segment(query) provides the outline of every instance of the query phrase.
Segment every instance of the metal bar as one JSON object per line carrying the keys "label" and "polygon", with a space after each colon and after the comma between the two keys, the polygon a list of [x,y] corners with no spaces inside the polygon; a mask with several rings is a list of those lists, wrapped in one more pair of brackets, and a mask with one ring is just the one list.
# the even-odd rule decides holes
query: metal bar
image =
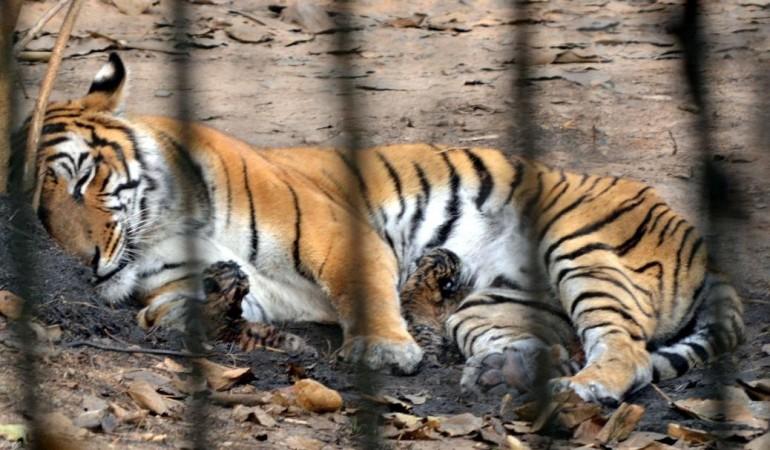
{"label": "metal bar", "polygon": [[2,13],[0,17],[0,194],[8,192],[8,179],[11,150],[11,137],[15,107],[13,92],[13,86],[15,78],[15,73],[12,55],[13,32],[15,28],[21,8],[22,0],[11,0],[2,2]]}
{"label": "metal bar", "polygon": [[[178,164],[184,175],[184,185],[189,186],[188,182],[195,178],[191,172],[192,162],[191,148],[194,144],[191,126],[194,119],[192,96],[193,81],[191,77],[194,69],[190,60],[191,56],[178,56],[174,62],[176,89],[176,101],[177,117],[182,123]],[[188,427],[186,438],[193,448],[202,450],[211,448],[208,442],[208,433],[206,416],[208,403],[207,390],[191,394],[186,413],[186,420]],[[196,354],[206,353],[203,344],[205,337],[201,304],[197,299],[190,299],[185,302],[184,324],[185,336],[185,345],[190,352]],[[194,219],[195,209],[194,193],[187,189],[183,189],[182,200],[186,216],[186,226],[190,227],[185,244],[186,260],[194,262],[199,260],[196,238],[197,232]],[[174,41],[177,47],[189,46],[187,29],[190,18],[189,2],[177,1],[174,5]],[[189,360],[192,370],[191,377],[193,386],[201,386],[205,381],[201,365],[197,359]],[[200,274],[196,274],[192,282],[196,287],[195,292],[202,292]]]}
{"label": "metal bar", "polygon": [[[16,379],[21,386],[21,400],[17,413],[29,419],[27,424],[31,443],[39,441],[41,429],[39,425],[39,402],[37,395],[39,381],[38,360],[36,353],[37,339],[30,322],[37,307],[33,293],[36,280],[32,275],[36,264],[35,254],[31,250],[27,237],[14,232],[9,238],[10,269],[16,282],[12,289],[23,299],[21,315],[17,320],[10,322],[11,331],[20,345],[18,357],[14,364]],[[0,172],[0,186],[4,193],[7,188],[12,211],[19,213],[13,215],[14,225],[21,229],[28,229],[34,224],[34,218],[25,202],[22,177],[11,175],[20,173],[24,166],[25,148],[14,147],[11,128],[16,121],[18,113],[18,98],[12,90],[17,74],[12,54],[12,36],[21,7],[21,1],[3,3],[1,21],[2,26],[0,40],[0,95],[3,99],[0,103],[0,152],[2,156]],[[10,167],[13,162],[18,167]]]}
{"label": "metal bar", "polygon": [[[335,88],[339,101],[337,105],[341,121],[343,141],[342,151],[352,166],[354,172],[358,172],[360,165],[358,149],[361,149],[363,128],[359,119],[364,116],[364,107],[356,94],[353,79],[353,64],[350,53],[343,50],[350,48],[354,33],[351,20],[354,10],[353,3],[341,3],[342,11],[337,17],[337,30],[334,34],[334,48],[333,57],[338,68]],[[378,393],[380,386],[379,373],[370,369],[360,362],[355,367],[355,389],[360,397],[359,408],[356,414],[356,423],[362,432],[357,442],[360,448],[367,449],[379,448],[381,439],[379,429],[381,421],[377,406],[370,398]],[[363,283],[354,279],[349,282],[358,289],[352,294],[354,323],[361,324],[366,323],[367,311],[367,302],[370,298],[370,294]],[[349,267],[364,267],[358,263],[363,261],[362,248],[362,233],[361,224],[354,215],[350,215],[349,234],[352,238],[350,257],[355,263]],[[356,192],[359,188],[354,176],[350,175],[344,182],[347,192]],[[352,277],[361,277],[360,273],[351,274]]]}
{"label": "metal bar", "polygon": [[[512,91],[514,99],[513,124],[519,133],[519,139],[509,138],[510,145],[515,148],[517,143],[521,146],[520,155],[529,160],[536,160],[540,151],[538,139],[531,118],[536,110],[533,93],[528,87],[531,62],[529,44],[529,3],[513,0],[514,14],[514,37],[513,58],[515,69]],[[539,357],[537,362],[535,382],[532,393],[540,412],[545,411],[551,399],[551,391],[548,387],[550,367],[550,362]],[[529,247],[528,263],[533,277],[531,281],[534,286],[546,286],[546,276],[543,272],[537,254],[537,244]],[[533,210],[530,217],[523,217],[522,220],[530,222],[528,240],[535,243],[534,223],[539,214],[537,210]],[[536,189],[532,182],[524,188],[529,190]],[[544,432],[549,435],[549,428],[545,428]],[[536,208],[537,202],[533,202]]]}
{"label": "metal bar", "polygon": [[[682,66],[690,96],[697,109],[697,118],[693,128],[696,136],[695,140],[699,157],[698,163],[699,181],[699,214],[706,214],[701,221],[703,228],[703,235],[712,259],[719,261],[719,241],[729,233],[729,228],[720,222],[728,214],[737,214],[738,203],[731,201],[726,187],[734,182],[725,171],[714,164],[711,136],[711,123],[712,107],[708,100],[708,90],[706,85],[707,63],[707,44],[704,37],[700,6],[698,0],[686,0],[681,21],[677,30],[677,34],[683,49],[684,57]],[[726,392],[723,381],[729,379],[726,366],[717,361],[706,374],[712,378],[711,384],[715,389],[715,394],[720,401],[724,413],[726,406],[725,398]],[[726,316],[724,302],[717,305],[717,316],[722,317]]]}

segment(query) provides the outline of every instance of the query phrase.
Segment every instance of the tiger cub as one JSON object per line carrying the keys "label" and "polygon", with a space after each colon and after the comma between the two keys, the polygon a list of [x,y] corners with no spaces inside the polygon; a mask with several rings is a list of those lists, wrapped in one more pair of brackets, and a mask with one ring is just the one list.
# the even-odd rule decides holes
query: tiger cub
{"label": "tiger cub", "polygon": [[[251,288],[241,303],[242,316],[250,322],[310,321],[339,323],[345,336],[340,356],[376,369],[391,366],[403,372],[414,372],[424,354],[408,331],[400,309],[399,289],[419,257],[431,248],[446,247],[459,257],[474,291],[498,285],[529,286],[531,273],[543,272],[559,301],[562,316],[552,318],[572,324],[586,354],[586,365],[576,374],[559,380],[588,400],[621,399],[626,393],[650,382],[654,372],[671,376],[736,345],[742,329],[741,302],[734,290],[707,268],[706,248],[692,225],[674,211],[648,186],[632,180],[569,173],[488,148],[458,148],[425,144],[393,145],[357,151],[355,161],[341,150],[317,148],[256,148],[204,125],[182,123],[166,117],[126,116],[121,109],[128,74],[119,56],[112,54],[83,98],[50,104],[46,110],[32,201],[47,231],[66,249],[91,267],[96,288],[107,301],[117,302],[132,296],[146,304],[137,317],[142,327],[182,324],[185,301],[201,301],[206,297],[195,280],[204,268],[221,261],[234,261],[247,274]],[[474,355],[490,344],[494,331],[468,341]],[[482,303],[521,304],[503,297],[468,305],[485,315]],[[456,334],[476,336],[466,320],[455,325]],[[693,320],[696,333],[672,342]],[[496,322],[518,322],[517,314],[493,317]],[[670,345],[650,354],[649,344],[671,341]],[[536,253],[536,267],[530,267],[530,253]]]}

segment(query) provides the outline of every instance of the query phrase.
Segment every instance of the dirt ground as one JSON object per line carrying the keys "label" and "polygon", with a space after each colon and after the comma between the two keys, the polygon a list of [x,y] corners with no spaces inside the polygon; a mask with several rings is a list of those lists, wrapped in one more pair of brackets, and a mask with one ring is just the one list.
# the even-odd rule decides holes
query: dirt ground
{"label": "dirt ground", "polygon": [[[129,67],[132,85],[126,107],[131,114],[175,114],[180,95],[190,97],[194,118],[259,146],[334,145],[344,141],[341,87],[350,83],[359,109],[355,121],[364,145],[419,141],[496,147],[522,154],[522,134],[515,121],[513,36],[523,21],[516,21],[507,1],[356,1],[346,48],[335,48],[340,31],[333,26],[347,2],[314,1],[330,13],[331,25],[281,22],[279,14],[286,1],[214,0],[189,2],[189,46],[174,47],[172,1],[161,0],[141,15],[124,15],[109,1],[88,0],[83,8],[52,96],[57,100],[83,95],[110,49],[117,49]],[[745,301],[748,341],[725,362],[729,374],[698,370],[659,386],[673,400],[709,395],[716,384],[769,377],[770,317],[770,184],[768,66],[770,60],[769,1],[708,2],[704,19],[708,69],[706,73],[710,129],[696,130],[697,109],[689,98],[682,74],[682,52],[673,31],[682,11],[681,2],[666,0],[593,1],[528,1],[530,54],[534,65],[527,84],[538,159],[573,170],[637,178],[655,185],[673,205],[695,218],[705,216],[698,208],[699,144],[705,132],[718,167],[730,176],[729,188],[738,214],[709,229],[717,262],[731,275]],[[89,287],[87,270],[60,251],[39,229],[19,229],[9,200],[0,196],[0,289],[15,289],[19,282],[9,256],[10,239],[26,239],[35,261],[33,292],[45,323],[61,327],[61,341],[44,347],[38,369],[40,406],[76,419],[94,397],[128,410],[137,409],[126,391],[130,381],[169,376],[163,356],[110,352],[71,344],[84,341],[118,347],[180,349],[180,338],[172,333],[146,335],[135,324],[136,305],[103,305]],[[349,408],[341,414],[281,416],[273,427],[234,419],[232,408],[210,406],[206,419],[210,448],[343,448],[355,445],[359,430],[352,415],[357,399],[354,374],[333,359],[341,334],[333,327],[297,325],[288,328],[308,338],[323,354],[318,362],[273,352],[240,353],[221,343],[214,348],[216,362],[251,369],[254,378],[242,391],[275,389],[291,384],[290,373],[302,366],[308,375],[341,392]],[[421,416],[466,413],[499,416],[500,398],[463,399],[459,397],[460,363],[404,377],[380,374],[376,381],[384,394],[416,399],[410,413]],[[186,448],[184,415],[178,412],[87,433],[93,448]],[[18,348],[4,319],[0,319],[0,424],[21,422],[20,386],[15,371]],[[669,421],[711,431],[717,424],[687,417],[671,408],[656,390],[648,387],[628,400],[647,407],[638,430],[665,433]],[[19,101],[23,116],[31,110],[46,64],[21,62]],[[27,30],[55,1],[25,2],[18,30]],[[178,59],[187,57],[191,89],[180,90],[174,71]],[[386,441],[396,448],[440,448],[446,441]],[[579,446],[563,439],[541,440],[525,437],[533,447],[568,448]],[[470,437],[451,439],[453,448],[485,448],[495,445]],[[45,33],[29,45],[28,50],[49,51],[55,36]],[[349,74],[339,68],[340,52],[350,59]],[[44,30],[54,33],[62,21],[56,17]],[[0,438],[0,449],[17,447]],[[742,445],[738,439],[720,446]]]}

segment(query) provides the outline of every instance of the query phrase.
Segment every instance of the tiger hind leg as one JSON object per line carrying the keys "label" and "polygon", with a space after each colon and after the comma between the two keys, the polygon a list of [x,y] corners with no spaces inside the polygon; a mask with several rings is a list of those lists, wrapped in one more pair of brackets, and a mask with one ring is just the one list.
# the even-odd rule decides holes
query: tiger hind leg
{"label": "tiger hind leg", "polygon": [[703,366],[718,356],[734,348],[742,342],[744,327],[742,316],[742,304],[740,298],[734,288],[714,274],[708,274],[696,302],[699,307],[695,314],[693,330],[685,336],[652,350],[653,381],[670,379],[681,375],[691,368]]}

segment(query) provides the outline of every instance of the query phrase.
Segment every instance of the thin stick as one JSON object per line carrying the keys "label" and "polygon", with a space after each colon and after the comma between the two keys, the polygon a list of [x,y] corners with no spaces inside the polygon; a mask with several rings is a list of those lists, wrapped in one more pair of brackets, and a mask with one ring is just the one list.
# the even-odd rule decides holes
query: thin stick
{"label": "thin stick", "polygon": [[[62,54],[71,34],[78,13],[84,0],[72,0],[55,43],[46,73],[36,102],[28,132],[23,177],[25,188],[33,187],[36,177],[36,155],[45,111],[62,59]],[[36,194],[32,205],[36,208],[39,201]]]}
{"label": "thin stick", "polygon": [[26,48],[26,47],[31,41],[35,39],[45,25],[64,7],[66,3],[70,2],[72,0],[59,0],[59,2],[52,7],[29,29],[25,35],[14,47],[14,54],[17,55]]}
{"label": "thin stick", "polygon": [[672,406],[675,402],[655,384],[651,384],[652,388],[658,393],[660,397],[667,402],[669,406]]}
{"label": "thin stick", "polygon": [[157,349],[139,348],[130,348],[110,346],[84,341],[74,341],[63,345],[66,347],[72,348],[83,347],[89,347],[105,351],[120,353],[132,353],[182,357],[187,358],[204,358],[210,355],[180,351]]}

